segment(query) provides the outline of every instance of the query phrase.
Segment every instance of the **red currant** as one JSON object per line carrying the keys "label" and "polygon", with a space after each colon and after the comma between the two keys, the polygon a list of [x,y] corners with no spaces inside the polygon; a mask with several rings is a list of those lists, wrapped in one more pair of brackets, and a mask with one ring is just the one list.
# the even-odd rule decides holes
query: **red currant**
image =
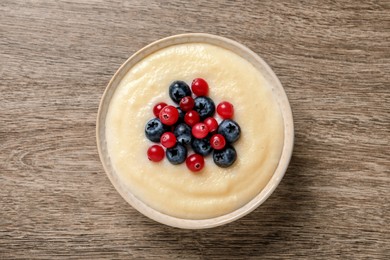
{"label": "red currant", "polygon": [[156,104],[153,109],[153,113],[158,119],[160,111],[166,106],[167,106],[167,104],[163,102],[159,102],[161,103]]}
{"label": "red currant", "polygon": [[160,141],[163,146],[167,148],[171,148],[171,147],[175,146],[177,139],[176,141],[176,136],[171,132],[166,132],[161,136]]}
{"label": "red currant", "polygon": [[178,120],[179,116],[179,112],[178,111],[174,106],[168,105],[169,106],[165,106],[160,112],[159,117],[162,123],[166,125],[171,125],[175,124]]}
{"label": "red currant", "polygon": [[217,113],[224,119],[229,119],[233,117],[234,112],[234,108],[232,104],[226,101],[222,102],[217,106]]}
{"label": "red currant", "polygon": [[188,168],[189,169],[194,172],[197,172],[203,169],[205,162],[203,156],[202,156],[198,154],[191,154],[186,160],[186,164]]}
{"label": "red currant", "polygon": [[209,130],[206,124],[204,123],[196,123],[192,128],[192,135],[196,138],[201,139],[206,137],[209,132]]}
{"label": "red currant", "polygon": [[207,126],[209,130],[209,132],[213,132],[217,130],[218,128],[218,123],[216,119],[212,117],[211,117],[204,119],[204,122]]}
{"label": "red currant", "polygon": [[161,146],[157,145],[150,146],[147,152],[148,159],[154,162],[158,162],[162,160],[164,158],[165,154],[164,150]]}
{"label": "red currant", "polygon": [[224,148],[226,144],[226,141],[223,135],[219,134],[214,134],[210,139],[210,144],[214,149],[219,150]]}
{"label": "red currant", "polygon": [[208,90],[209,88],[208,84],[204,79],[200,78],[197,78],[193,80],[191,87],[194,94],[198,96],[205,96],[208,94]]}
{"label": "red currant", "polygon": [[180,108],[184,111],[189,111],[193,109],[195,103],[193,98],[190,96],[185,96],[187,97],[183,97],[180,101]]}
{"label": "red currant", "polygon": [[191,127],[193,126],[200,121],[200,117],[198,113],[196,111],[192,110],[188,112],[187,112],[184,117],[184,119],[185,123]]}

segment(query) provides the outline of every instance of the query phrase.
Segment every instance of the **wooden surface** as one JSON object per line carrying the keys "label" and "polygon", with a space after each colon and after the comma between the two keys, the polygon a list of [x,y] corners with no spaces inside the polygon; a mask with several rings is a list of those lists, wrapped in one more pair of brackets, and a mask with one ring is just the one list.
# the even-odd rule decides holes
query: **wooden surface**
{"label": "wooden surface", "polygon": [[[161,1],[29,1],[1,0],[0,8],[0,258],[54,258],[215,259],[305,258],[390,259],[390,203],[390,3],[386,1],[237,1]],[[134,210],[117,193],[106,176],[98,157],[95,139],[95,119],[100,98],[111,76],[130,55],[145,45],[162,37],[185,32],[206,32],[228,37],[243,43],[260,55],[270,64],[284,85],[292,106],[296,129],[296,142],[293,158],[285,177],[273,195],[255,212],[232,224],[208,230],[190,231],[167,227],[151,221]]]}

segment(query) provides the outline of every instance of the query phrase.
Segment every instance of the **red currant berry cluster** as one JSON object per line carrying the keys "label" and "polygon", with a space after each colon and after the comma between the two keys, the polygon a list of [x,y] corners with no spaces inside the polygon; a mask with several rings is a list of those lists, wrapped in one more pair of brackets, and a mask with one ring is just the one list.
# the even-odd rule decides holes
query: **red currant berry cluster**
{"label": "red currant berry cluster", "polygon": [[[230,167],[236,160],[237,154],[232,144],[239,139],[241,132],[240,126],[236,122],[232,120],[234,113],[234,108],[232,104],[226,101],[222,102],[216,107],[212,99],[208,96],[209,87],[207,82],[201,78],[197,78],[192,81],[191,88],[183,81],[174,81],[169,87],[169,96],[178,106],[169,105],[163,102],[156,104],[153,109],[154,118],[148,121],[145,127],[145,135],[151,141],[162,145],[156,144],[150,147],[147,152],[149,160],[156,162],[163,160],[165,156],[172,164],[176,165],[185,162],[187,166],[191,171],[196,172],[202,170],[205,164],[204,157],[212,153],[215,164],[221,167]],[[215,117],[215,110],[222,120],[219,124]],[[195,152],[187,157],[188,152],[188,145]]]}

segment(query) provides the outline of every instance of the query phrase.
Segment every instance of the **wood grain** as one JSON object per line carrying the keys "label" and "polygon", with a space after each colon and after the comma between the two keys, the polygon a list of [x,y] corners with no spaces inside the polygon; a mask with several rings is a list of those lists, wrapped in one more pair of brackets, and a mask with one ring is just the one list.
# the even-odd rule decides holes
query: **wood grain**
{"label": "wood grain", "polygon": [[[390,147],[390,3],[386,1],[200,1],[193,3],[184,0],[164,1],[21,1],[1,0],[0,6],[0,259],[109,258],[160,259],[314,259],[346,258],[351,259],[388,259],[390,255]],[[293,157],[285,178],[270,199],[253,213],[232,224],[208,230],[191,231],[169,228],[149,220],[130,207],[117,193],[104,173],[97,154],[95,135],[95,119],[100,98],[111,76],[130,55],[148,43],[163,37],[184,32],[206,32],[231,38],[248,46],[268,62],[282,81],[291,102],[296,128],[296,142]]]}

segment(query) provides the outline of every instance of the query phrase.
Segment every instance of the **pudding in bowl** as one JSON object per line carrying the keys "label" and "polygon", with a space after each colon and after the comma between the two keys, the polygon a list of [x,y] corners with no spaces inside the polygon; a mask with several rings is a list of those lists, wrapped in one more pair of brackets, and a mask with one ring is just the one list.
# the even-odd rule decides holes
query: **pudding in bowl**
{"label": "pudding in bowl", "polygon": [[[220,225],[241,217],[255,208],[267,198],[280,181],[287,167],[292,150],[293,134],[291,111],[282,86],[270,69],[259,57],[241,45],[228,39],[206,34],[190,34],[166,38],[146,47],[129,59],[118,71],[110,83],[103,97],[99,111],[97,129],[98,145],[101,158],[107,173],[116,188],[129,203],[145,215],[167,225],[185,228],[204,228]],[[145,124],[154,116],[152,111],[155,104],[162,102],[177,106],[169,97],[169,85],[178,80],[183,81],[190,85],[194,78],[203,78],[208,82],[209,90],[208,96],[217,104],[226,100],[234,104],[234,120],[240,125],[241,133],[239,140],[234,143],[238,159],[228,168],[221,168],[213,162],[213,156],[205,156],[205,167],[196,173],[190,171],[185,164],[174,165],[165,159],[159,162],[151,162],[145,153],[153,143],[145,136]],[[189,146],[189,154],[194,153]]]}

